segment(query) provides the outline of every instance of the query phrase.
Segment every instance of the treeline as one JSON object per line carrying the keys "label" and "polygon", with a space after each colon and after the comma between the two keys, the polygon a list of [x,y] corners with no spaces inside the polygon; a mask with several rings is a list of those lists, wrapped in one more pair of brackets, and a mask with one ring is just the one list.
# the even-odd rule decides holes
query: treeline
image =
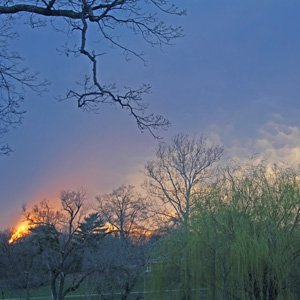
{"label": "treeline", "polygon": [[[136,192],[132,186],[122,186],[109,194],[97,197],[96,206],[92,209],[84,206],[86,196],[84,190],[72,191],[61,191],[60,196],[61,208],[54,207],[49,201],[44,200],[37,204],[30,210],[23,208],[24,217],[29,227],[29,233],[10,243],[11,232],[3,232],[1,236],[1,259],[0,264],[2,285],[14,290],[19,289],[26,293],[26,298],[30,299],[34,290],[43,286],[50,286],[52,300],[63,300],[65,296],[81,287],[84,282],[87,287],[89,294],[98,294],[101,299],[115,299],[116,291],[119,299],[126,299],[140,278],[148,256],[151,239],[143,225],[147,219],[148,213],[144,204],[144,199]],[[137,295],[136,299],[140,299],[141,295]]]}
{"label": "treeline", "polygon": [[263,163],[256,164],[252,161],[244,164],[234,165],[221,169],[204,196],[198,198],[187,226],[182,226],[181,230],[175,230],[162,241],[155,253],[156,263],[152,269],[154,274],[152,288],[158,292],[156,299],[166,299],[166,290],[173,291],[171,299],[228,299],[232,300],[245,299],[253,300],[300,299],[300,190],[300,170],[292,168],[280,168],[276,165],[268,166]]}
{"label": "treeline", "polygon": [[9,232],[1,232],[0,259],[1,283],[12,289],[21,289],[26,292],[29,300],[34,289],[43,286],[50,286],[53,300],[63,300],[65,296],[83,286],[87,286],[88,294],[97,294],[99,299],[212,299],[247,299],[251,300],[300,299],[300,265],[300,168],[271,166],[266,163],[253,160],[242,163],[232,161],[219,163],[225,151],[221,146],[209,144],[204,137],[197,138],[184,135],[175,135],[170,144],[162,143],[157,147],[155,158],[146,163],[144,171],[145,181],[143,187],[148,194],[144,198],[131,186],[122,186],[110,193],[97,197],[93,207],[85,207],[85,191],[62,191],[60,195],[61,208],[55,208],[48,202],[44,200],[29,210],[24,207],[23,214],[29,225],[30,233],[12,243],[8,242],[11,236]]}

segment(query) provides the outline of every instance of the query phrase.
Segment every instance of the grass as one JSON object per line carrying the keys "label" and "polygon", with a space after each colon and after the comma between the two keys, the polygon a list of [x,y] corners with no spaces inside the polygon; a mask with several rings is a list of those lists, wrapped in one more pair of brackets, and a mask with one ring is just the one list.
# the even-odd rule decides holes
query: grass
{"label": "grass", "polygon": [[[26,298],[27,291],[23,289],[16,289],[4,288],[0,288],[1,294],[1,299],[12,299],[19,298],[17,299]],[[49,300],[51,297],[50,288],[49,286],[45,286],[34,290],[30,291],[30,296],[33,297],[49,297]]]}
{"label": "grass", "polygon": [[[94,298],[98,296],[94,291],[92,283],[83,283],[77,290],[69,293],[66,297],[69,300],[80,300]],[[27,293],[26,289],[12,289],[8,288],[0,287],[0,299],[27,299]],[[41,298],[46,300],[48,299],[52,299],[51,295],[50,286],[46,286],[40,287],[39,288],[29,291],[30,298],[34,299],[35,298]],[[135,294],[140,291],[144,291],[144,281],[142,278],[136,285],[133,290],[134,295]],[[121,291],[116,290],[115,293],[116,294]],[[66,285],[64,289],[68,288],[66,283]]]}

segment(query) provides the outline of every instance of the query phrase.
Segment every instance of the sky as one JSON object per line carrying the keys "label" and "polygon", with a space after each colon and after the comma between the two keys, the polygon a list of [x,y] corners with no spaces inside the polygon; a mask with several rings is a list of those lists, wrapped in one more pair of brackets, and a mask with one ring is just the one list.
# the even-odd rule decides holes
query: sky
{"label": "sky", "polygon": [[[165,46],[162,50],[148,46],[141,40],[128,41],[134,48],[146,51],[147,66],[137,59],[126,62],[117,50],[111,49],[99,42],[96,46],[108,52],[100,62],[101,78],[104,82],[115,82],[121,86],[129,85],[138,86],[142,83],[150,83],[153,92],[145,98],[150,104],[149,111],[161,114],[169,119],[173,125],[169,130],[156,132],[167,141],[177,133],[204,134],[210,142],[224,144],[227,156],[243,158],[254,154],[271,162],[294,164],[300,163],[300,67],[300,2],[296,0],[285,1],[273,0],[188,0],[175,2],[188,11],[186,16],[165,18],[169,22],[183,27],[185,35],[171,46]],[[21,126],[9,132],[5,139],[15,150],[10,156],[0,157],[0,229],[11,227],[19,220],[22,204],[31,205],[46,198],[50,200],[57,199],[60,190],[71,190],[81,187],[85,188],[90,202],[98,195],[107,193],[123,184],[141,185],[143,178],[142,171],[145,163],[153,157],[157,141],[147,132],[141,133],[137,128],[133,118],[116,106],[102,105],[97,114],[81,112],[72,101],[58,102],[56,97],[62,95],[91,67],[84,58],[65,57],[56,50],[66,41],[66,36],[46,28],[35,30],[20,24],[20,38],[12,42],[12,48],[17,49],[24,58],[24,63],[40,73],[40,79],[47,78],[51,83],[48,92],[38,96],[28,92],[23,107],[27,112]]]}

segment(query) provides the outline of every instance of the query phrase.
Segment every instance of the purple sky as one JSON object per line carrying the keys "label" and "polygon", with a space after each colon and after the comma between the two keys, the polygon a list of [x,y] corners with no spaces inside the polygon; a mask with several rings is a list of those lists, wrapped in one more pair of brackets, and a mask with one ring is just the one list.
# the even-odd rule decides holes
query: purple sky
{"label": "purple sky", "polygon": [[[100,64],[102,80],[119,84],[137,86],[144,82],[152,85],[152,94],[146,97],[150,104],[150,110],[166,116],[173,124],[167,132],[158,133],[167,140],[176,133],[203,133],[212,141],[224,144],[229,156],[244,157],[253,153],[279,163],[298,163],[300,159],[300,101],[300,1],[258,0],[233,1],[215,0],[185,0],[176,3],[184,2],[188,13],[186,17],[168,18],[172,23],[182,25],[185,31],[185,37],[176,41],[173,47],[164,47],[164,52],[133,40],[134,47],[145,49],[148,66],[144,67],[140,61],[134,59],[127,64],[118,51],[109,51]],[[97,194],[107,193],[123,184],[139,185],[142,180],[141,171],[145,162],[153,156],[153,150],[157,143],[148,133],[140,133],[136,127],[134,121],[125,111],[113,106],[102,106],[98,114],[89,114],[79,111],[73,102],[57,102],[53,96],[62,95],[89,66],[84,58],[76,59],[59,55],[56,49],[65,42],[65,36],[45,28],[35,31],[23,26],[19,40],[12,45],[24,56],[26,64],[35,70],[40,70],[40,78],[46,78],[53,83],[48,92],[40,97],[28,93],[23,107],[28,111],[22,125],[8,134],[5,139],[16,150],[10,157],[0,157],[0,191],[1,211],[0,228],[12,226],[20,216],[22,203],[31,204],[45,198],[54,199],[61,189],[86,188],[91,202]],[[99,42],[99,49],[107,49]]]}

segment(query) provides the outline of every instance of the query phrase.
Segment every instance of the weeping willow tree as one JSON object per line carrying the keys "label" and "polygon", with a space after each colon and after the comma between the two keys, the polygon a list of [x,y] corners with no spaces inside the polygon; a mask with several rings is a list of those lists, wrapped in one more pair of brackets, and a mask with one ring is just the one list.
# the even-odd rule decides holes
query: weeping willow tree
{"label": "weeping willow tree", "polygon": [[249,299],[253,300],[298,299],[300,295],[299,285],[300,279],[300,171],[289,168],[280,168],[276,165],[269,167],[263,164],[249,164],[227,167],[221,174],[216,183],[211,185],[211,192],[207,198],[198,202],[197,207],[191,219],[191,225],[188,231],[178,231],[165,238],[155,254],[156,262],[153,267],[153,277],[154,287],[162,299]]}

